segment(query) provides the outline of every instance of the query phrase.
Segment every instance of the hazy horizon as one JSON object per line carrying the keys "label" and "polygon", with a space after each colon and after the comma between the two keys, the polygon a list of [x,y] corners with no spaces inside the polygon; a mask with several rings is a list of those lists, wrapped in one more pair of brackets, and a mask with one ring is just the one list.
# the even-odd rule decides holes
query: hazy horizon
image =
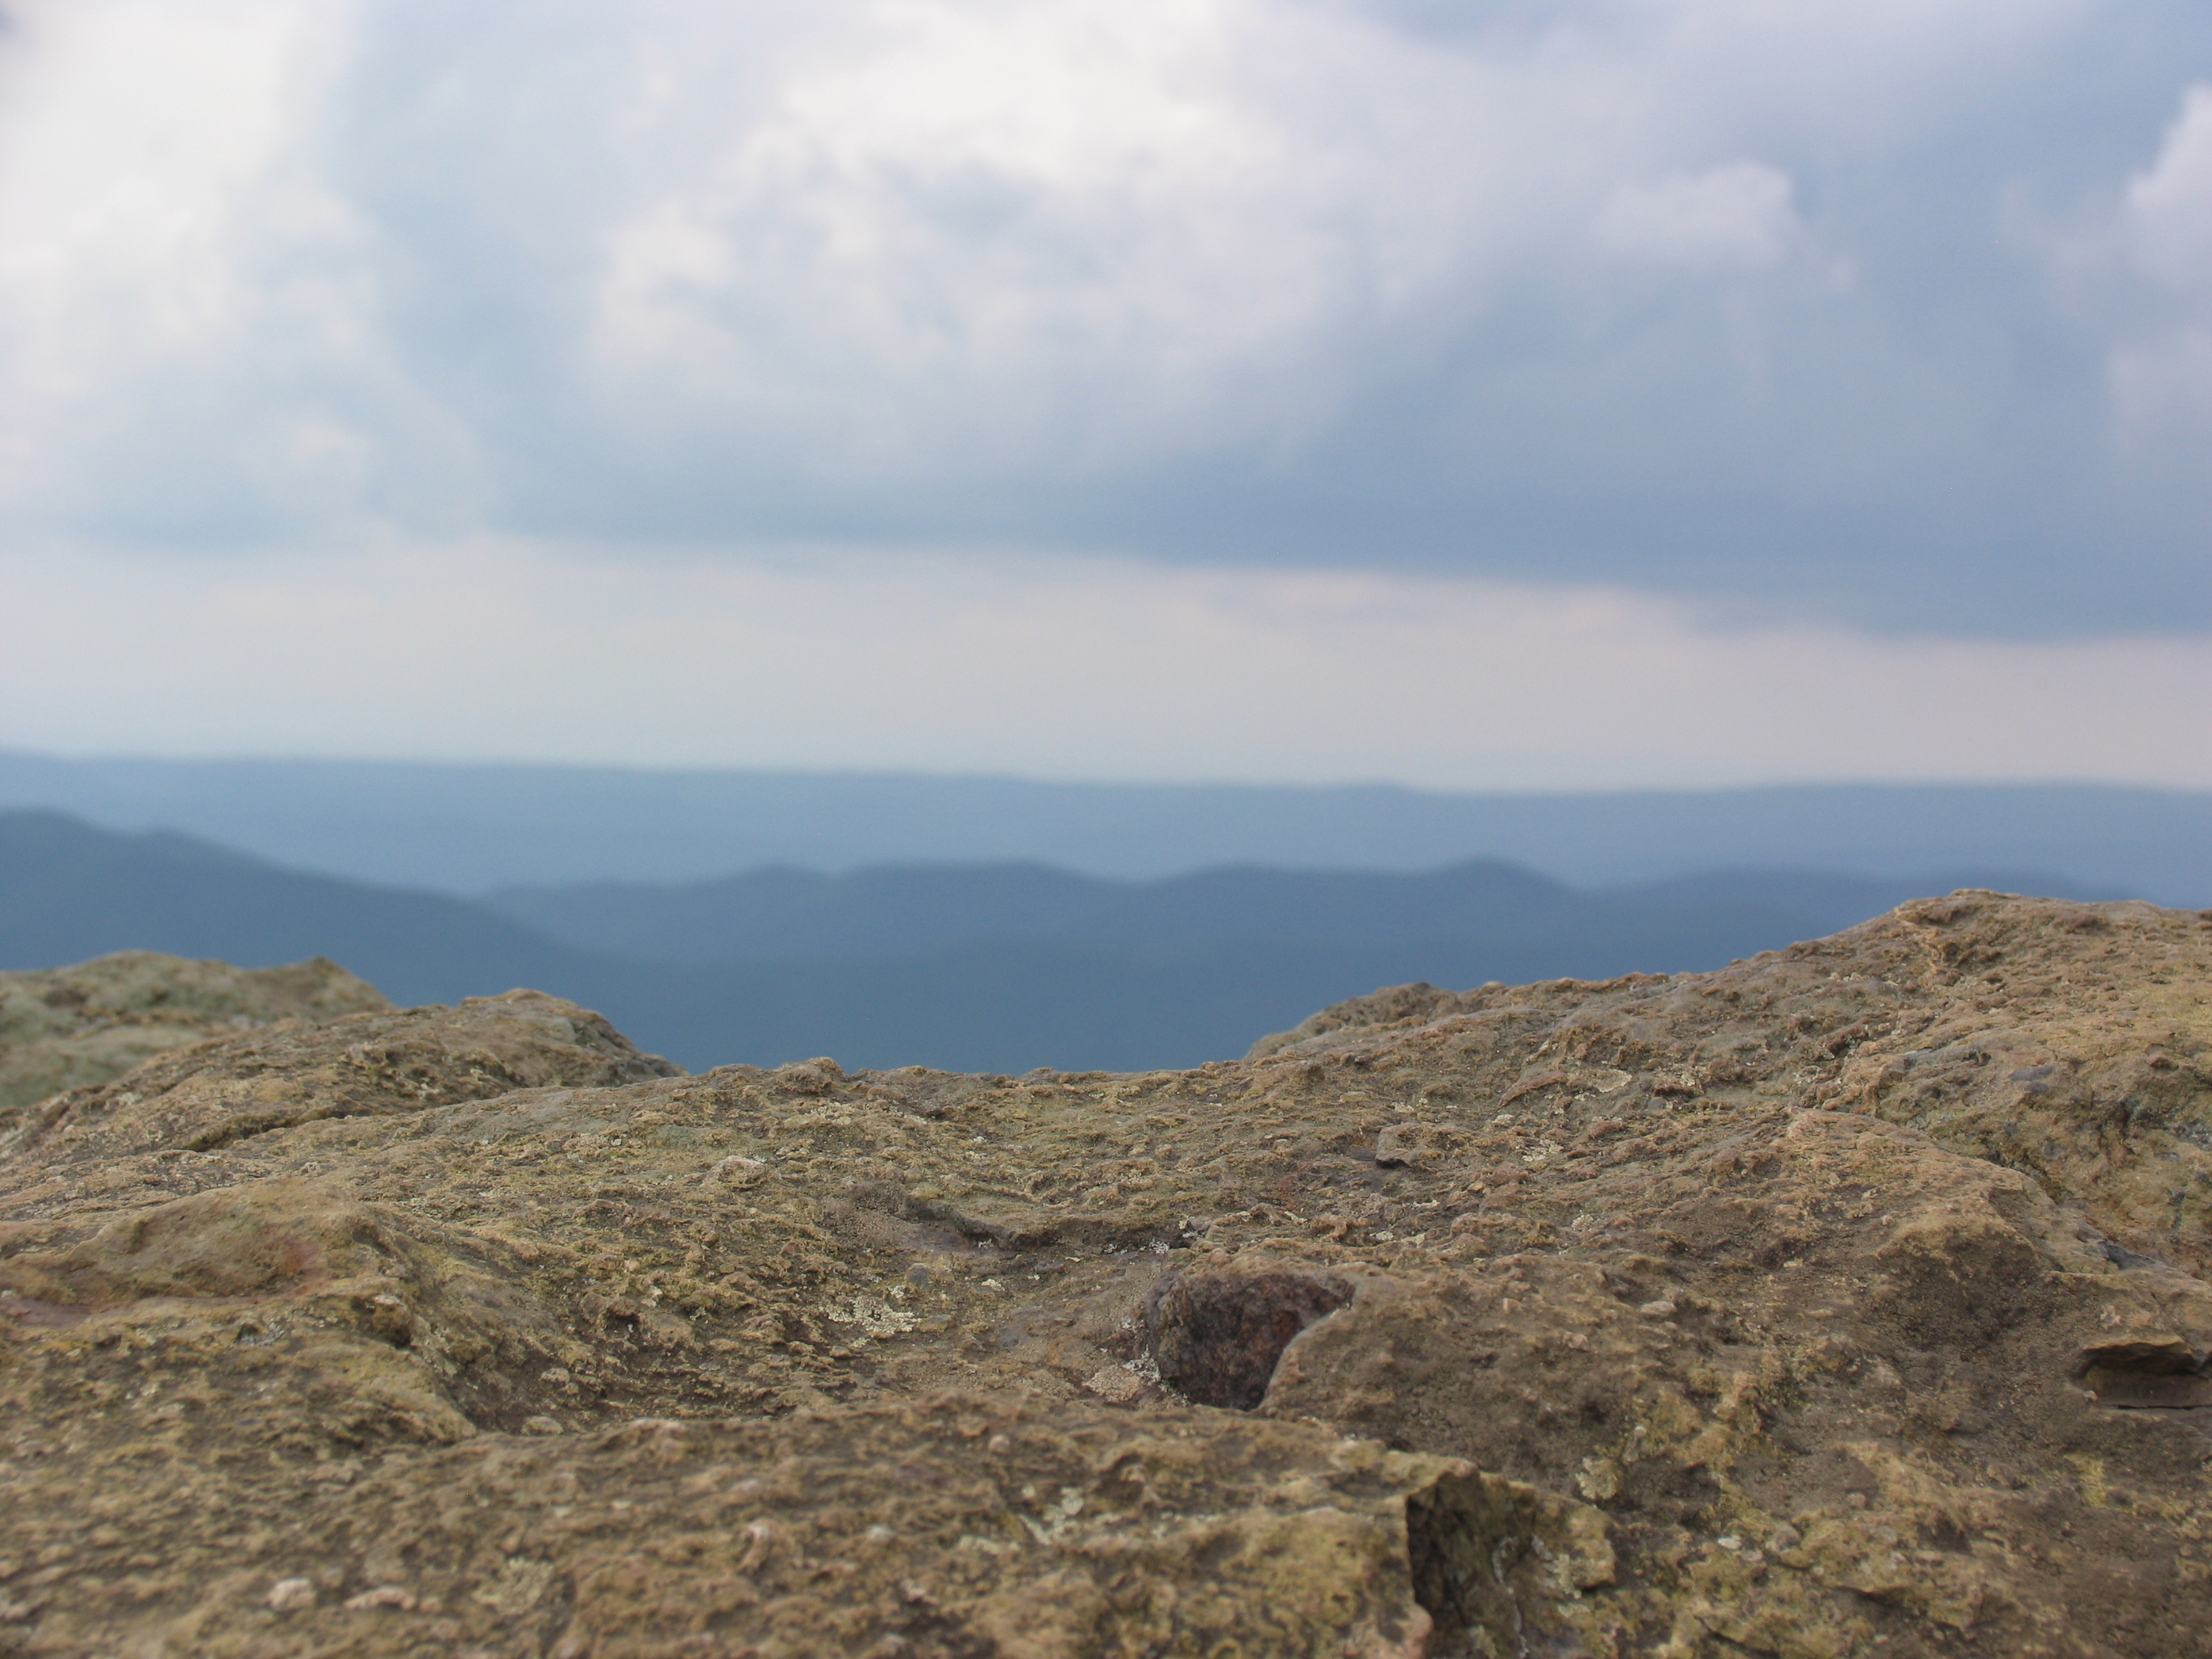
{"label": "hazy horizon", "polygon": [[832,873],[889,865],[1039,862],[1108,878],[1152,879],[1238,863],[1290,869],[1419,871],[1496,857],[1582,887],[1668,878],[1717,868],[1800,869],[1888,878],[1973,869],[2029,872],[2189,905],[2212,900],[2212,793],[2085,785],[1773,785],[1739,789],[1505,794],[1444,793],[1388,785],[1122,784],[906,773],[692,771],[309,761],[73,761],[0,749],[0,807],[52,807],[117,830],[173,829],[295,867],[470,896],[505,887],[611,880],[665,883],[714,879],[775,864]]}
{"label": "hazy horizon", "polygon": [[71,765],[131,765],[190,767],[358,767],[485,772],[600,773],[650,777],[720,776],[805,779],[883,779],[1147,789],[1397,791],[1410,794],[1488,799],[1545,799],[1632,794],[1711,794],[1782,789],[1909,789],[1920,787],[2115,788],[2183,796],[2212,795],[2212,784],[2117,781],[2085,774],[2039,773],[1966,778],[1952,775],[1905,777],[1875,774],[1764,776],[1718,782],[1674,781],[1619,785],[1485,787],[1423,784],[1376,773],[1351,773],[1328,777],[1127,775],[1081,771],[817,764],[764,765],[714,763],[660,763],[639,759],[536,758],[493,753],[427,754],[401,750],[343,752],[324,750],[165,750],[143,747],[84,750],[0,743],[0,757]]}

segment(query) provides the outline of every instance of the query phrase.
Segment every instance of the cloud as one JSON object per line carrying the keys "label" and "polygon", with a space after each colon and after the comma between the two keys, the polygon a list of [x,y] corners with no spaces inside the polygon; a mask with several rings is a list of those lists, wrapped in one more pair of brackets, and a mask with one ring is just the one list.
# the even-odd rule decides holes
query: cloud
{"label": "cloud", "polygon": [[484,533],[666,546],[996,544],[1209,568],[1369,571],[1638,589],[1724,608],[1945,635],[2039,635],[2212,627],[2202,489],[2184,462],[2212,410],[2203,197],[2212,169],[2212,16],[2195,0],[1582,0],[1449,6],[1424,0],[642,0],[624,8],[521,0],[77,0],[27,6],[0,72],[0,518],[15,534],[160,547],[335,547]]}
{"label": "cloud", "polygon": [[1675,173],[1648,184],[1621,185],[1601,205],[1595,228],[1599,248],[1619,258],[1698,269],[1759,270],[1779,263],[1804,233],[1793,207],[1794,184],[1786,173],[1756,161],[1738,161],[1695,174]]}
{"label": "cloud", "polygon": [[2115,346],[2110,368],[2120,442],[2134,457],[2176,476],[2156,480],[2167,489],[2192,480],[2198,511],[2212,507],[2212,489],[2203,480],[2204,445],[2212,436],[2212,82],[2191,86],[2154,163],[2129,182],[2118,232],[2124,258],[2154,291],[2151,321],[2144,331]]}
{"label": "cloud", "polygon": [[2145,270],[2176,292],[2212,302],[2212,84],[2191,84],[2154,163],[2129,183],[2124,200],[2136,254]]}

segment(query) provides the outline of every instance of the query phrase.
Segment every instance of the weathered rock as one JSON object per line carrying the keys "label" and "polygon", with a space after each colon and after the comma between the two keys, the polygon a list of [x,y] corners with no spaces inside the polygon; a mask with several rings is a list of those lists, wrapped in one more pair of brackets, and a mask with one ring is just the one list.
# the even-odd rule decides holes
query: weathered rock
{"label": "weathered rock", "polygon": [[1418,1069],[1425,1099],[1508,1108],[1523,1126],[1637,1112],[1658,1101],[1775,1103],[1868,1112],[1924,1130],[1943,1146],[2027,1172],[2055,1200],[2080,1204],[2121,1247],[2212,1270],[2212,1022],[2205,985],[2212,969],[2212,915],[2132,903],[2081,905],[1966,891],[1906,905],[1874,923],[1709,975],[1486,988],[1458,995],[1414,986],[1341,1005],[1255,1047],[1254,1060],[1346,1072]]}
{"label": "weathered rock", "polygon": [[538,992],[518,991],[445,1007],[356,1013],[314,1025],[289,1020],[270,1029],[207,1041],[149,1062],[122,1079],[68,1091],[0,1121],[0,1144],[20,1159],[43,1159],[52,1171],[111,1167],[116,1159],[149,1152],[203,1152],[246,1137],[322,1118],[387,1115],[548,1086],[598,1088],[681,1074],[679,1067],[638,1051],[599,1016]]}
{"label": "weathered rock", "polygon": [[2201,1280],[2212,921],[2188,914],[1964,894],[1714,975],[1443,993],[1416,987],[1334,1009],[1246,1062],[1141,1076],[845,1074],[830,1062],[668,1077],[576,1010],[526,996],[237,1039],[39,1108],[0,1161],[0,1652],[689,1655],[1884,1655],[2164,1656],[2192,1650],[2212,1617],[2212,1290]]}
{"label": "weathered rock", "polygon": [[61,969],[0,973],[0,1111],[25,1106],[64,1090],[104,1083],[167,1051],[288,1020],[313,1023],[390,1006],[377,990],[324,958],[270,969],[239,969],[220,962],[196,962],[151,952],[123,952]]}

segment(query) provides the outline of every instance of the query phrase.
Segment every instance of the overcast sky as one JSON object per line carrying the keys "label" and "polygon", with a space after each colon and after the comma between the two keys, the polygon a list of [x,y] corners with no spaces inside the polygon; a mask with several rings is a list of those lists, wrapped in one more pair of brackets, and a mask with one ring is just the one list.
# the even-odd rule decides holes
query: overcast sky
{"label": "overcast sky", "polygon": [[0,743],[80,752],[331,753],[1023,771],[1062,776],[1355,778],[1510,788],[1828,776],[2102,776],[2212,787],[2212,12],[2197,0],[9,0],[0,48]]}

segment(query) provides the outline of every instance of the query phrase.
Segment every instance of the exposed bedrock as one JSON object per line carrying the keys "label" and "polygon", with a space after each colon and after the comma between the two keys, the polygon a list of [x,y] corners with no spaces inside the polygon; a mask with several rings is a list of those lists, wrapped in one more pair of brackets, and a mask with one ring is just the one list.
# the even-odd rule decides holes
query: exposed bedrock
{"label": "exposed bedrock", "polygon": [[0,972],[0,1112],[26,1106],[64,1090],[106,1082],[155,1056],[210,1038],[227,1038],[289,1020],[311,1024],[390,1006],[378,991],[323,958],[276,969],[239,969],[220,962],[195,962],[152,952],[132,951],[54,970]]}
{"label": "exposed bedrock", "polygon": [[1414,986],[1338,1006],[1237,1062],[1147,1075],[846,1073],[832,1061],[680,1076],[581,1010],[532,993],[405,1012],[335,1006],[233,1031],[16,1110],[0,1160],[0,1653],[618,1656],[2174,1656],[2212,1627],[2212,919],[2137,905],[2079,906],[1966,892],[1711,975],[1446,992]]}

